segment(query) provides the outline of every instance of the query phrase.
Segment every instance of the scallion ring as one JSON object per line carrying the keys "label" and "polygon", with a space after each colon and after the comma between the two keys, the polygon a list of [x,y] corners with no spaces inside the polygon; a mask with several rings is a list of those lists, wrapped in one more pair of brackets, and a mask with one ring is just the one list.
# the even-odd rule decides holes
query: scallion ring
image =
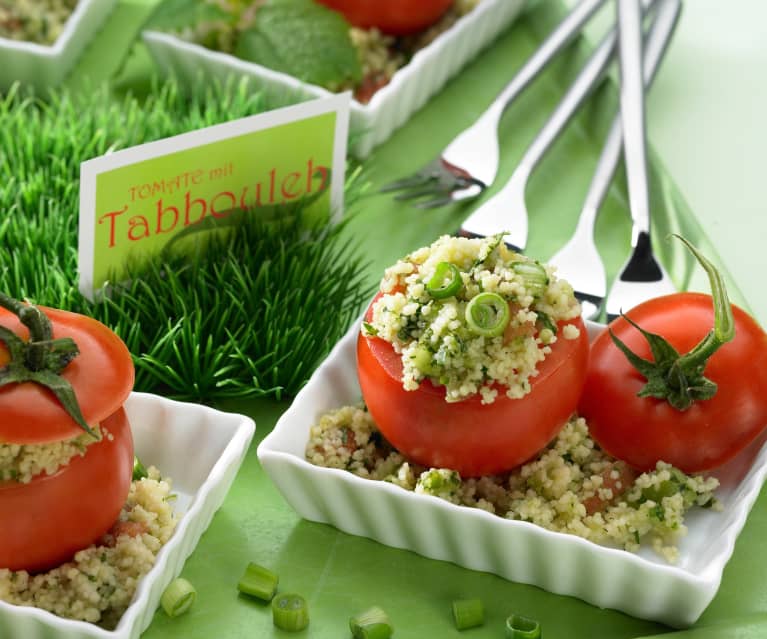
{"label": "scallion ring", "polygon": [[483,292],[472,298],[466,306],[465,317],[470,330],[476,334],[488,337],[494,337],[502,334],[510,320],[509,303],[496,293],[488,292]]}
{"label": "scallion ring", "polygon": [[540,623],[538,621],[513,613],[506,619],[506,635],[507,639],[539,639],[541,635]]}
{"label": "scallion ring", "polygon": [[463,630],[483,625],[484,621],[484,607],[481,599],[464,599],[452,601],[452,609],[455,625],[458,630]]}
{"label": "scallion ring", "polygon": [[161,595],[160,603],[163,609],[169,617],[176,617],[187,612],[194,602],[196,598],[196,590],[190,582],[182,578],[178,578],[171,582]]}
{"label": "scallion ring", "polygon": [[301,595],[293,593],[285,593],[273,597],[271,605],[274,625],[282,630],[291,631],[298,631],[307,627],[309,623],[309,615],[307,602]]}
{"label": "scallion ring", "polygon": [[349,626],[354,639],[389,639],[393,633],[393,629],[391,625],[387,614],[379,606],[374,606],[349,619]]}
{"label": "scallion ring", "polygon": [[429,280],[426,285],[426,290],[433,299],[445,299],[456,295],[461,289],[463,283],[460,272],[457,266],[449,262],[441,262],[437,264],[434,275]]}
{"label": "scallion ring", "polygon": [[512,270],[516,273],[521,276],[528,291],[534,298],[541,297],[544,293],[549,282],[549,277],[544,267],[537,262],[529,261],[519,261],[512,264]]}
{"label": "scallion ring", "polygon": [[245,594],[256,597],[265,601],[269,601],[273,598],[277,588],[278,582],[278,576],[274,573],[266,568],[257,564],[250,562],[246,568],[245,572],[239,581],[237,585],[238,590]]}

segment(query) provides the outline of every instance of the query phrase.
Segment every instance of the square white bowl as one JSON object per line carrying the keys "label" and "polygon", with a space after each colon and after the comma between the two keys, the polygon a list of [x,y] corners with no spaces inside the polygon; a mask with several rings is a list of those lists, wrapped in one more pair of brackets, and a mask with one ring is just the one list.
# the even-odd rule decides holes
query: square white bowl
{"label": "square white bowl", "polygon": [[[383,142],[482,49],[490,44],[517,16],[525,5],[526,0],[482,0],[476,8],[464,16],[427,46],[417,52],[409,63],[395,73],[390,83],[376,92],[368,105],[352,100],[350,132],[354,135],[351,152],[359,157],[366,157],[374,147]],[[281,102],[297,102],[332,95],[328,91],[318,86],[305,83],[287,74],[185,41],[171,34],[146,30],[142,36],[156,63],[164,73],[177,76],[186,86],[194,86],[202,77],[225,78],[229,76],[252,78],[253,86],[264,90],[266,94]]]}
{"label": "square white bowl", "polygon": [[[679,561],[672,566],[646,548],[635,554],[615,548],[604,547],[573,535],[553,532],[527,522],[511,520],[477,509],[453,504],[435,497],[416,494],[386,482],[364,479],[343,470],[317,467],[305,460],[304,451],[310,427],[328,410],[360,401],[361,395],[356,372],[356,341],[359,322],[338,343],[256,451],[263,466],[291,506],[305,519],[330,524],[345,532],[373,539],[387,545],[411,550],[430,558],[450,561],[467,568],[494,573],[512,581],[532,584],[555,593],[574,596],[600,607],[617,609],[632,615],[683,628],[695,622],[715,595],[725,567],[767,473],[767,433],[715,474],[722,483],[717,495],[725,508],[722,512],[696,508],[687,515],[688,534],[679,541]],[[588,322],[591,338],[605,327]]]}
{"label": "square white bowl", "polygon": [[40,90],[60,84],[72,69],[80,56],[117,5],[120,0],[80,0],[57,40],[51,45],[0,38],[0,90],[7,90],[14,82],[19,81],[24,85]]}
{"label": "square white bowl", "polygon": [[190,555],[224,499],[244,458],[255,431],[254,420],[242,415],[222,412],[201,405],[179,402],[144,393],[132,393],[125,405],[131,425],[136,454],[146,466],[153,465],[172,480],[173,493],[177,495],[175,510],[180,517],[174,534],[158,554],[155,565],[140,581],[132,602],[114,630],[105,630],[90,623],[62,618],[41,609],[12,605],[0,600],[0,637],[22,637],[29,639],[137,639],[151,622],[163,591],[172,580],[180,574],[185,561]]}

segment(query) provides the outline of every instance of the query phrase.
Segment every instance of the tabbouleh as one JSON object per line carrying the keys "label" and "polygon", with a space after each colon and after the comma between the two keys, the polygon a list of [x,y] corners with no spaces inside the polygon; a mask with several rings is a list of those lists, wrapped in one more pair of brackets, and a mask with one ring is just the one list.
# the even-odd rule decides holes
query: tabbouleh
{"label": "tabbouleh", "polygon": [[[71,439],[43,444],[13,444],[0,442],[0,481],[16,481],[22,483],[27,483],[35,476],[42,473],[52,476],[59,468],[68,464],[71,459],[77,455],[84,455],[89,445],[100,440],[85,432]],[[101,434],[101,427],[97,425],[92,428],[96,433]],[[107,431],[103,436],[112,437]]]}
{"label": "tabbouleh", "polygon": [[[397,70],[405,66],[416,52],[426,46],[442,33],[450,28],[460,18],[474,9],[481,0],[454,0],[453,4],[435,24],[422,32],[405,36],[393,36],[382,33],[376,28],[365,29],[349,26],[349,41],[356,51],[361,71],[361,80],[324,86],[329,90],[334,91],[352,90],[357,102],[368,103],[377,90],[386,85]],[[181,37],[215,50],[236,55],[238,38],[258,21],[258,10],[267,0],[255,0],[247,4],[225,0],[204,0],[212,9],[212,16],[219,10],[225,18],[220,16],[201,21],[194,26],[182,28],[179,33]]]}
{"label": "tabbouleh", "polygon": [[27,41],[47,45],[53,44],[62,32],[67,21],[78,3],[78,0],[0,0],[0,37],[21,41]]}
{"label": "tabbouleh", "polygon": [[76,553],[73,560],[44,573],[30,575],[27,571],[12,571],[0,568],[0,599],[12,604],[37,607],[63,617],[91,622],[108,629],[114,628],[130,603],[140,580],[153,567],[158,552],[171,536],[176,526],[177,518],[173,511],[170,481],[161,478],[157,468],[149,467],[147,477],[133,482],[125,504],[115,525],[98,543]]}
{"label": "tabbouleh", "polygon": [[[383,294],[373,305],[372,320],[363,326],[363,331],[391,343],[395,351],[401,355],[403,367],[403,388],[414,391],[425,378],[445,388],[447,401],[458,401],[479,393],[484,404],[493,402],[498,393],[497,386],[504,386],[510,398],[522,397],[530,391],[530,378],[537,374],[537,366],[551,351],[551,346],[557,339],[577,339],[581,333],[576,326],[567,322],[580,316],[580,306],[570,285],[556,277],[553,268],[512,251],[502,242],[502,234],[478,239],[442,236],[429,246],[416,250],[386,270],[380,288]],[[509,319],[500,333],[490,335],[478,332],[469,319],[471,303],[481,294],[489,294],[509,309]],[[453,295],[436,297],[429,289],[441,265],[453,267],[454,278],[460,276],[460,286]]]}
{"label": "tabbouleh", "polygon": [[639,474],[602,451],[589,436],[584,418],[573,417],[550,444],[533,460],[508,473],[500,475],[465,479],[451,469],[427,468],[410,463],[383,438],[364,406],[346,406],[323,415],[311,429],[306,448],[306,459],[315,465],[345,470],[367,479],[385,481],[418,493],[433,495],[458,505],[479,508],[506,518],[530,522],[554,531],[576,535],[599,544],[622,548],[634,552],[646,543],[672,564],[679,554],[675,543],[685,534],[684,515],[691,507],[722,508],[714,496],[719,481],[714,477],[690,476],[660,461],[654,471]]}

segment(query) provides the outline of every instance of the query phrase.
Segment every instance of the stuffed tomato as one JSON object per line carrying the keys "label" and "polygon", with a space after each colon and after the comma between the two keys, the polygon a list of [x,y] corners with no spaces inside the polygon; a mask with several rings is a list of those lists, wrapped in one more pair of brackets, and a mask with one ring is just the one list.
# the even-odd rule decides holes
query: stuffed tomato
{"label": "stuffed tomato", "polygon": [[100,322],[78,314],[23,304],[0,294],[0,521],[0,569],[39,571],[61,563],[100,538],[114,524],[129,492],[133,465],[133,445],[131,431],[123,405],[133,386],[134,370],[130,353],[118,336]]}
{"label": "stuffed tomato", "polygon": [[507,249],[500,236],[480,239],[442,237],[429,247],[417,250],[387,270],[379,293],[368,308],[357,346],[359,381],[366,406],[385,438],[408,459],[428,467],[450,468],[467,477],[504,472],[528,460],[551,441],[575,410],[585,378],[588,355],[588,337],[580,316],[580,308],[569,284],[556,278],[550,268]]}

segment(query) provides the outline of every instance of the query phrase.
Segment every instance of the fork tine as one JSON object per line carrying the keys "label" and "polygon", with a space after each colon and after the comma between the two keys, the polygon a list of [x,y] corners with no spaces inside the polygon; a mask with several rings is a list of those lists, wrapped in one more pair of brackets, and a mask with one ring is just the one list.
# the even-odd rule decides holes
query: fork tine
{"label": "fork tine", "polygon": [[380,192],[389,192],[419,186],[435,179],[437,177],[420,172],[416,173],[411,175],[388,183],[380,187]]}

